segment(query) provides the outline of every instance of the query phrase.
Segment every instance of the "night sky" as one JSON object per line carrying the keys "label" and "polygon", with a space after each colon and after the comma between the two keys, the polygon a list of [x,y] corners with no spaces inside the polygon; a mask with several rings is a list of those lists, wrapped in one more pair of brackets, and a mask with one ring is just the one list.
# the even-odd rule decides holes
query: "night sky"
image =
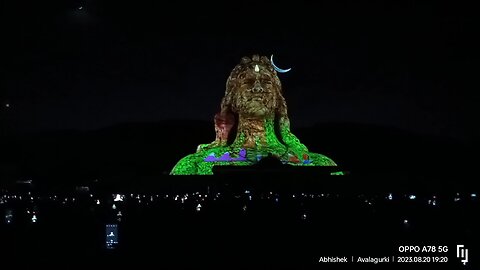
{"label": "night sky", "polygon": [[293,128],[322,123],[356,123],[397,128],[417,133],[452,137],[464,140],[476,139],[480,133],[475,114],[478,101],[473,90],[473,61],[474,42],[473,9],[464,5],[434,1],[384,1],[364,1],[328,1],[312,5],[299,0],[279,5],[272,2],[248,1],[218,5],[201,1],[194,4],[183,2],[165,4],[161,1],[39,1],[26,0],[22,1],[3,1],[1,18],[2,32],[2,74],[0,95],[2,127],[10,133],[69,129],[91,130],[128,122],[155,122],[174,119],[187,119],[213,121],[213,115],[218,111],[228,75],[243,56],[274,54],[278,66],[293,70],[280,76]]}

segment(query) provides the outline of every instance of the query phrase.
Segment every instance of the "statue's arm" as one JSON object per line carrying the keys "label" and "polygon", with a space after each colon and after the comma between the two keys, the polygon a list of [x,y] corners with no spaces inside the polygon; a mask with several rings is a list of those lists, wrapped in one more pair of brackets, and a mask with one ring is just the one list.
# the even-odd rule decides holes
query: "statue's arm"
{"label": "statue's arm", "polygon": [[291,132],[290,127],[290,121],[288,117],[287,107],[285,99],[282,95],[278,95],[277,102],[277,109],[276,113],[279,125],[279,129],[281,138],[288,148],[294,151],[298,155],[302,155],[308,153],[308,150],[306,146],[300,142],[300,140]]}
{"label": "statue's arm", "polygon": [[279,117],[279,123],[280,133],[282,141],[286,144],[288,148],[294,151],[295,153],[300,154],[304,154],[308,153],[308,148],[303,144],[300,141],[291,131],[290,128],[290,122],[288,116],[284,115]]}
{"label": "statue's arm", "polygon": [[[290,131],[290,122],[286,113],[280,115],[279,119],[280,135],[283,141],[287,146],[289,150],[290,150],[301,160],[313,159],[316,165],[329,166],[337,166],[337,164],[331,159],[325,156],[320,154],[310,153],[305,145],[301,143],[299,139]],[[337,172],[333,172],[332,175],[343,175],[345,172],[339,171]]]}

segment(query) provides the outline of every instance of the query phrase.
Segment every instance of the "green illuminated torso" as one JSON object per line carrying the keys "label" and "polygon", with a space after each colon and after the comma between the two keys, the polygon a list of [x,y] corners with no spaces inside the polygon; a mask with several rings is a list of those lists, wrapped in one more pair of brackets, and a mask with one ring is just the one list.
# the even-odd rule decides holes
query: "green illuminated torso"
{"label": "green illuminated torso", "polygon": [[[274,119],[261,119],[262,125],[256,128],[257,132],[253,132],[249,128],[247,133],[240,127],[235,140],[231,145],[218,145],[215,143],[199,145],[197,152],[189,155],[180,160],[173,169],[171,174],[176,175],[209,175],[213,174],[213,166],[231,165],[244,166],[254,165],[263,158],[269,156],[277,157],[282,163],[297,166],[336,166],[333,160],[323,155],[309,152],[306,146],[301,143],[296,136],[288,131],[279,130],[285,141],[281,142],[275,134]],[[230,161],[221,160],[220,157],[226,153],[233,159]],[[245,158],[239,161],[235,160],[241,158],[240,154],[243,148],[246,153]],[[218,161],[207,161],[209,156],[218,158]]]}

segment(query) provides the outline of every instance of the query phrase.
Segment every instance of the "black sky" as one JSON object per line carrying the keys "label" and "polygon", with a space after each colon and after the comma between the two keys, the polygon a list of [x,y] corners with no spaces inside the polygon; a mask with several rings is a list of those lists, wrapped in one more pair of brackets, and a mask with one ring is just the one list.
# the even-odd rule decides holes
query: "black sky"
{"label": "black sky", "polygon": [[284,3],[246,1],[217,5],[206,2],[191,4],[183,2],[165,4],[161,1],[56,1],[3,1],[1,21],[2,29],[2,77],[0,97],[3,129],[9,132],[42,131],[65,129],[95,129],[126,122],[153,122],[171,119],[194,119],[210,121],[219,107],[228,74],[241,58],[256,53],[266,55],[274,54],[278,65],[285,68],[292,67],[292,71],[281,76],[293,127],[329,122],[350,122],[394,127],[420,133],[448,136],[469,140],[479,136],[478,125],[474,125],[477,100],[474,91],[473,58],[475,33],[473,23],[473,9],[458,2],[420,1],[365,1],[327,1],[313,5],[298,1]]}

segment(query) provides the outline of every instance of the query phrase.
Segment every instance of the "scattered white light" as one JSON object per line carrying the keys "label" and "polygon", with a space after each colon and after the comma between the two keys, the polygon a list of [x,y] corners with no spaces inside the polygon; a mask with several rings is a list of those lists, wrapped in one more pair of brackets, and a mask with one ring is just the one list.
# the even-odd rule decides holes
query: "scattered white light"
{"label": "scattered white light", "polygon": [[7,103],[6,102],[5,107],[9,108],[11,106],[9,105],[11,104]]}
{"label": "scattered white light", "polygon": [[472,193],[471,196],[472,198],[476,198],[477,196],[477,194],[476,193]]}
{"label": "scattered white light", "polygon": [[388,198],[387,196],[388,200],[393,200],[393,194],[391,193],[389,193]]}
{"label": "scattered white light", "polygon": [[410,222],[406,219],[404,219],[403,223],[406,224],[408,224]]}
{"label": "scattered white light", "polygon": [[100,200],[98,198],[96,201],[97,206],[98,205],[100,205]]}
{"label": "scattered white light", "polygon": [[36,223],[37,219],[36,215],[34,214],[32,217],[32,222],[35,223]]}
{"label": "scattered white light", "polygon": [[199,203],[196,208],[196,210],[197,212],[201,210],[202,207],[200,203]]}
{"label": "scattered white light", "polygon": [[78,9],[78,10],[82,10],[83,8],[83,6],[79,6]]}
{"label": "scattered white light", "polygon": [[409,196],[409,199],[412,200],[416,199],[416,195],[413,195],[413,194]]}
{"label": "scattered white light", "polygon": [[123,201],[124,196],[120,194],[115,194],[117,195],[113,195],[115,196],[114,201]]}
{"label": "scattered white light", "polygon": [[117,208],[115,204],[113,204],[112,207],[113,211],[114,210]]}
{"label": "scattered white light", "polygon": [[302,215],[302,220],[306,220],[307,216],[305,213]]}
{"label": "scattered white light", "polygon": [[12,210],[7,210],[6,213],[5,217],[7,225],[8,224],[10,224],[12,222],[13,214]]}

